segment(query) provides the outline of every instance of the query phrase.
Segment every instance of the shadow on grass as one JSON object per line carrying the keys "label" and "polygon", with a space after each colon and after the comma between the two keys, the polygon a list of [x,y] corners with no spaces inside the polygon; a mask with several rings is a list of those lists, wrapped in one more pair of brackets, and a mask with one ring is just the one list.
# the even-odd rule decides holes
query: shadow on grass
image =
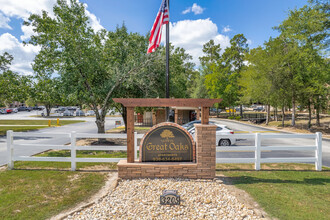
{"label": "shadow on grass", "polygon": [[229,185],[246,184],[255,184],[264,183],[283,184],[287,184],[285,183],[292,184],[313,185],[325,185],[330,182],[330,178],[305,178],[302,180],[292,180],[272,179],[259,178],[248,176],[246,176],[242,175],[244,176],[232,177],[218,177],[218,179],[222,180],[225,184]]}

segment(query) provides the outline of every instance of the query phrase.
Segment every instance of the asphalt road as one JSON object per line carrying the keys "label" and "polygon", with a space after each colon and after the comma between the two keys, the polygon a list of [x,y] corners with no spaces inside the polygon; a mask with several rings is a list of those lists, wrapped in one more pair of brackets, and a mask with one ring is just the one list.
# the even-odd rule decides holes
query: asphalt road
{"label": "asphalt road", "polygon": [[[227,120],[211,119],[213,121],[220,124],[226,125],[237,133],[243,133],[247,132],[254,133],[259,131],[261,132],[274,133],[286,133],[284,132],[280,132],[256,126],[249,125]],[[297,139],[269,139],[262,141],[261,145],[264,146],[311,146],[315,145],[315,140],[311,139],[305,139],[301,138]],[[261,155],[262,158],[268,158],[272,157],[276,158],[281,157],[314,157],[315,153],[312,151],[268,151],[266,152],[262,152]],[[242,158],[254,158],[254,152],[217,152],[217,158],[235,158],[233,157]],[[322,144],[322,165],[330,167],[330,141],[323,139]],[[243,140],[241,141],[237,141],[235,145],[238,146],[243,146],[254,145],[254,140]]]}
{"label": "asphalt road", "polygon": [[[75,131],[78,133],[97,133],[97,127],[95,123],[95,118],[92,117],[80,118],[78,116],[77,120],[86,120],[86,122],[79,123],[66,125],[61,127],[54,127],[42,129],[38,131],[31,131],[31,132],[54,133],[70,133],[71,131]],[[14,143],[19,144],[46,144],[63,145],[71,142],[69,138],[20,138],[18,137],[14,139]],[[7,164],[7,152],[6,137],[0,137],[0,166],[6,164]],[[37,147],[33,147],[33,149],[29,148],[30,147],[20,148],[21,149],[14,150],[14,155],[21,156],[28,156],[33,155],[42,151],[42,150]],[[115,127],[115,120],[123,120],[118,117],[107,117],[105,125],[107,130]],[[33,119],[28,114],[24,112],[21,116],[17,114],[15,119]]]}

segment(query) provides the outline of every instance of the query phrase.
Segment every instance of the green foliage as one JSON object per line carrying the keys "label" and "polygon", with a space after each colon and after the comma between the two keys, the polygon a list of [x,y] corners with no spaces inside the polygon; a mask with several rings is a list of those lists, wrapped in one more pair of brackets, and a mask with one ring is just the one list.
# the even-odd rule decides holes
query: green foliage
{"label": "green foliage", "polygon": [[234,117],[236,116],[229,116],[228,119],[232,119],[231,120],[236,118]]}
{"label": "green foliage", "polygon": [[236,120],[240,120],[241,118],[241,116],[236,116],[235,118]]}
{"label": "green foliage", "polygon": [[245,38],[243,34],[237,34],[230,40],[231,46],[225,49],[224,53],[220,55],[221,48],[220,45],[215,45],[212,40],[203,46],[203,51],[206,55],[200,58],[201,62],[201,66],[202,74],[205,78],[204,84],[210,98],[222,98],[223,100],[221,103],[222,106],[234,106],[239,100],[239,92],[240,88],[238,84],[238,80],[240,79],[242,70],[245,68],[244,59],[245,55],[248,51],[247,39]]}

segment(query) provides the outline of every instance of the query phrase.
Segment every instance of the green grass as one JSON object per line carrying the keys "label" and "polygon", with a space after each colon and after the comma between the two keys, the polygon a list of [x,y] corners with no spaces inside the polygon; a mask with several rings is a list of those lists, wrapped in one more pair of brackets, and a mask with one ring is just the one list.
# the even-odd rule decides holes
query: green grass
{"label": "green grass", "polygon": [[0,172],[0,219],[46,219],[57,214],[63,210],[73,207],[76,203],[81,202],[94,194],[104,185],[105,179],[105,173],[99,173],[76,172],[64,171],[35,170],[13,170],[9,171],[4,171]]}
{"label": "green grass", "polygon": [[[0,135],[5,135],[8,130],[12,130],[15,132],[30,131],[45,128],[48,126],[37,126],[40,125],[48,125],[48,120],[0,120],[0,125],[9,125],[7,126],[0,126]],[[60,126],[76,123],[84,122],[86,121],[78,120],[60,120]],[[57,121],[55,120],[51,120],[51,126],[55,126],[57,125]],[[29,125],[27,126],[14,126],[16,125]],[[31,126],[31,125],[35,125],[36,126]]]}
{"label": "green grass", "polygon": [[[263,164],[261,171],[253,171],[253,165],[242,165],[238,164],[232,165],[223,165],[217,164],[218,173],[225,174],[227,180],[237,187],[244,190],[250,194],[271,217],[282,219],[330,219],[330,168],[326,168],[321,172],[314,171],[314,165],[302,164]],[[242,168],[247,169],[242,171]],[[298,171],[294,169],[299,169]]]}

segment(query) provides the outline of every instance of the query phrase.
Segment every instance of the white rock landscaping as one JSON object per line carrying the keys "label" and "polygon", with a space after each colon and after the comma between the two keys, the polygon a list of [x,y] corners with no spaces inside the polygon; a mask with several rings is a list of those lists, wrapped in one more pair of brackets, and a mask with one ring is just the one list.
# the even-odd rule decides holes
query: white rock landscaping
{"label": "white rock landscaping", "polygon": [[[81,211],[68,216],[66,219],[79,219],[83,220],[100,219],[261,219],[262,217],[257,214],[254,210],[247,207],[243,204],[239,202],[237,198],[230,193],[222,182],[218,180],[199,180],[177,179],[136,179],[134,180],[120,180],[117,187],[108,193],[109,194],[91,206]],[[181,205],[177,206],[168,206],[160,205],[160,196],[165,189],[170,190],[177,190],[181,198]]]}

